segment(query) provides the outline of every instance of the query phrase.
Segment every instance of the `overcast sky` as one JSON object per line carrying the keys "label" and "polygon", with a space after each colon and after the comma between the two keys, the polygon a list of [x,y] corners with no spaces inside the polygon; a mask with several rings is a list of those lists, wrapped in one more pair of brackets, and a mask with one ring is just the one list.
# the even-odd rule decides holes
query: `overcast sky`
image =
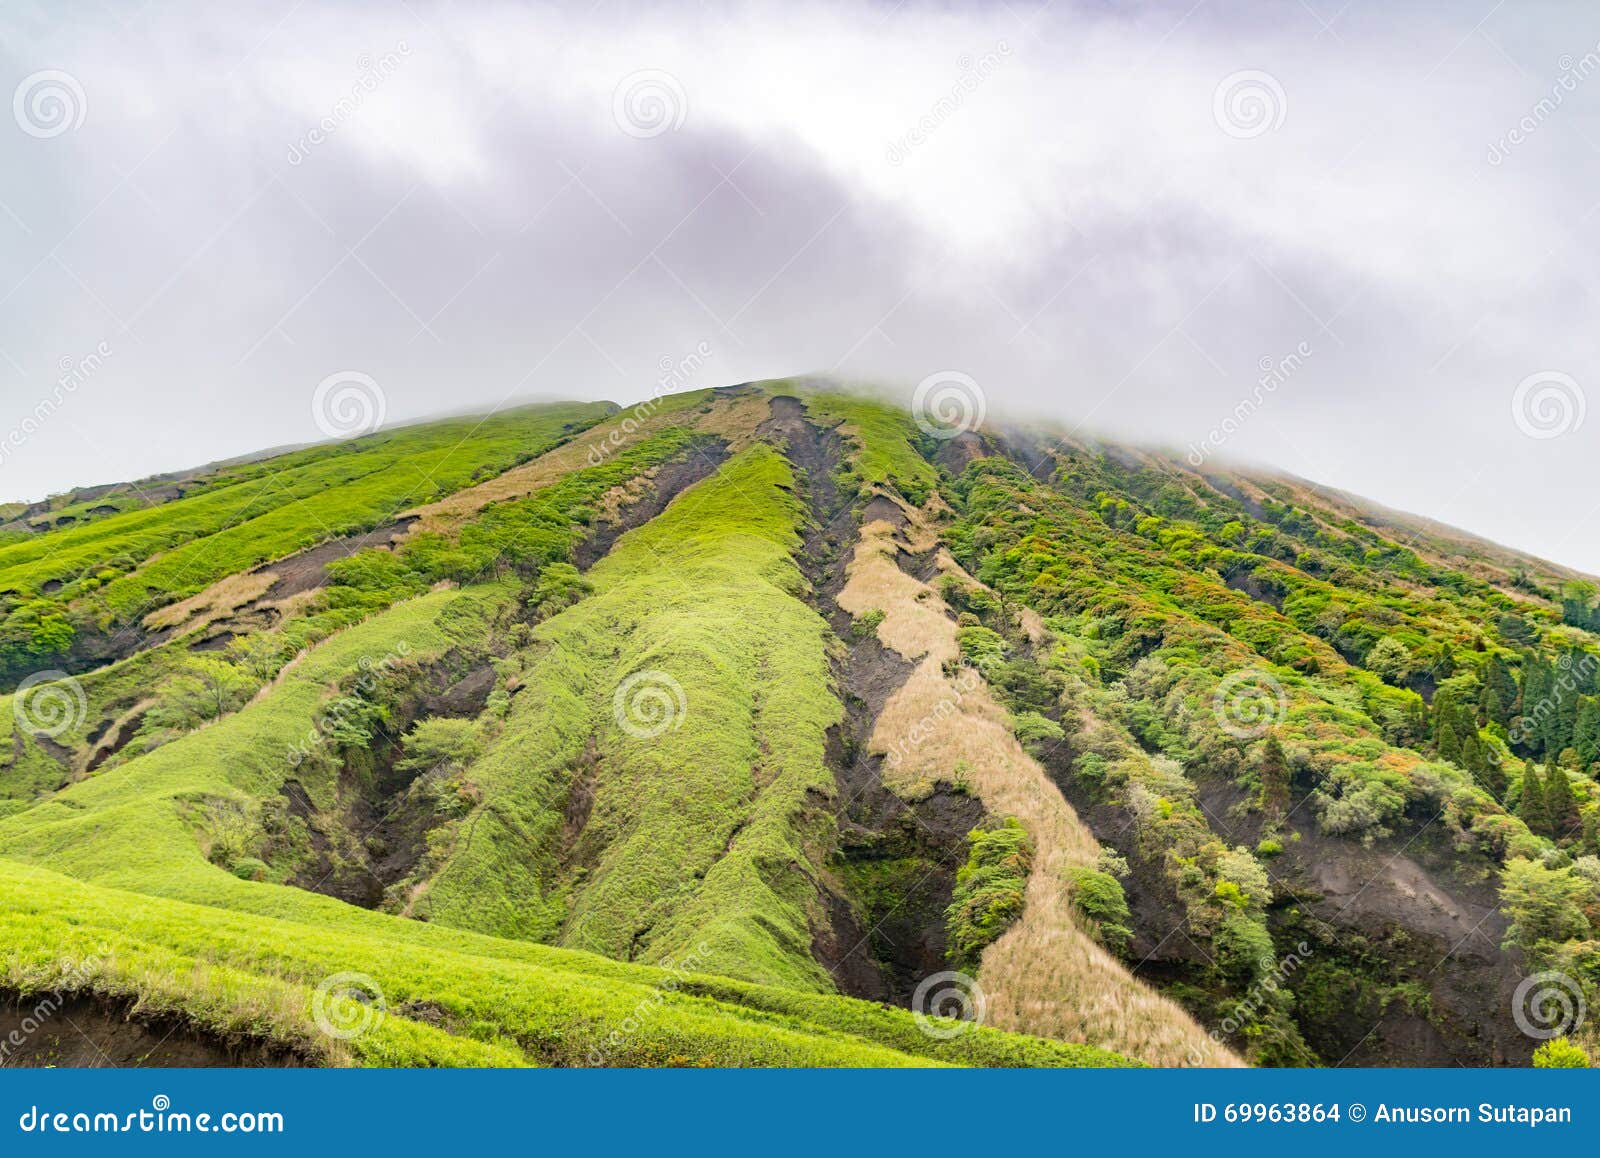
{"label": "overcast sky", "polygon": [[[0,124],[0,498],[25,498],[325,436],[330,374],[380,397],[388,421],[543,396],[635,400],[649,395],[666,365],[688,365],[685,387],[818,370],[887,383],[905,396],[929,374],[967,374],[994,413],[1044,413],[1101,433],[1274,465],[1600,572],[1600,415],[1584,413],[1600,382],[1600,11],[1593,4],[1181,1],[1129,11],[1108,3],[630,5],[235,3],[8,3],[0,11],[0,88],[14,97]],[[1262,365],[1288,368],[1262,388]]]}

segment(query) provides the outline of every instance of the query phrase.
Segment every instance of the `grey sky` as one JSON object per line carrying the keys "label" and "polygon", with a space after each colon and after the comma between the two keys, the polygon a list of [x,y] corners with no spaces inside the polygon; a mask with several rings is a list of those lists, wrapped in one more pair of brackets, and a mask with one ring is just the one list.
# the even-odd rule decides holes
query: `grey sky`
{"label": "grey sky", "polygon": [[[322,436],[311,403],[319,381],[350,369],[377,382],[390,420],[542,396],[644,398],[667,364],[709,349],[688,385],[819,370],[886,383],[903,394],[939,370],[970,374],[994,413],[1044,413],[1085,429],[1268,463],[1600,572],[1600,493],[1593,484],[1600,414],[1577,421],[1595,389],[1600,163],[1600,10],[1574,4],[1180,3],[1127,13],[1107,4],[712,5],[139,4],[7,4],[0,14],[0,88],[15,97],[0,125],[0,496],[20,499]],[[1295,365],[1263,390],[1261,364]],[[65,366],[87,368],[66,392],[55,384]]]}

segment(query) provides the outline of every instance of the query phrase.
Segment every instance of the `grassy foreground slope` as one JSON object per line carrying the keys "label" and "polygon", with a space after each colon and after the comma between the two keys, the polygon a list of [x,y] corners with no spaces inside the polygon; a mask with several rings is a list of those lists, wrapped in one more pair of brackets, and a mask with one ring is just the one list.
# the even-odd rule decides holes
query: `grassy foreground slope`
{"label": "grassy foreground slope", "polygon": [[[1077,1066],[1128,1064],[1104,1051],[979,1029],[944,1040],[925,1035],[907,1012],[837,997],[814,997],[670,970],[612,963],[592,955],[479,937],[325,903],[325,921],[314,925],[181,903],[91,885],[0,859],[0,983],[12,991],[96,996],[127,1004],[140,1016],[174,1015],[207,1036],[234,1043],[274,1045],[305,1062],[372,1065],[718,1065],[865,1066],[945,1064]],[[361,1002],[327,983],[359,973]],[[348,1038],[327,1032],[318,1019],[340,1031],[361,1028]],[[336,908],[371,920],[340,921]]]}

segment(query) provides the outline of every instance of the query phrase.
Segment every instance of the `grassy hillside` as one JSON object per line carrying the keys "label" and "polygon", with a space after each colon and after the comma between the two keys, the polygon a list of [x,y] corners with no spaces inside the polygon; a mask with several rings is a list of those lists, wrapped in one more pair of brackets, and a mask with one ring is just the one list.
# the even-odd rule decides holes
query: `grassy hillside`
{"label": "grassy hillside", "polygon": [[609,404],[571,404],[522,408],[480,420],[467,418],[383,432],[350,442],[311,448],[202,476],[179,499],[123,512],[50,533],[14,538],[0,546],[0,668],[10,680],[41,667],[72,667],[72,645],[80,632],[128,630],[152,610],[198,592],[217,579],[280,558],[327,539],[380,526],[410,506],[456,490],[527,459],[609,414]]}
{"label": "grassy hillside", "polygon": [[1529,970],[1552,970],[1590,1002],[1600,995],[1600,598],[1581,576],[1283,477],[1191,469],[1156,452],[1006,428],[936,439],[895,404],[805,378],[650,399],[631,406],[563,404],[428,424],[173,476],[151,492],[99,487],[8,513],[0,538],[0,640],[12,693],[0,697],[0,988],[21,997],[63,989],[254,1058],[337,1064],[978,1065],[1525,1063],[1533,1049],[1507,1002]]}

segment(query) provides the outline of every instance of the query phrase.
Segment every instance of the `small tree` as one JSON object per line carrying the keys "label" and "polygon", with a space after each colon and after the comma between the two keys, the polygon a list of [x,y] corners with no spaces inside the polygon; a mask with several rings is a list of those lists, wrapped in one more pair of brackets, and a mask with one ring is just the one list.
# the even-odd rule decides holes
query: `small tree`
{"label": "small tree", "polygon": [[1567,773],[1559,764],[1552,763],[1547,769],[1545,791],[1546,809],[1550,835],[1559,839],[1571,835],[1579,824],[1578,806]]}
{"label": "small tree", "polygon": [[1399,684],[1412,672],[1413,658],[1408,648],[1396,638],[1386,636],[1379,639],[1368,653],[1365,666],[1387,682],[1393,684]]}
{"label": "small tree", "polygon": [[1537,765],[1531,760],[1525,763],[1517,809],[1517,814],[1532,832],[1543,835],[1549,832],[1549,821],[1546,791],[1538,774]]}
{"label": "small tree", "polygon": [[1286,755],[1275,733],[1269,733],[1262,745],[1258,768],[1262,803],[1268,809],[1281,814],[1287,811],[1290,801],[1290,772]]}

